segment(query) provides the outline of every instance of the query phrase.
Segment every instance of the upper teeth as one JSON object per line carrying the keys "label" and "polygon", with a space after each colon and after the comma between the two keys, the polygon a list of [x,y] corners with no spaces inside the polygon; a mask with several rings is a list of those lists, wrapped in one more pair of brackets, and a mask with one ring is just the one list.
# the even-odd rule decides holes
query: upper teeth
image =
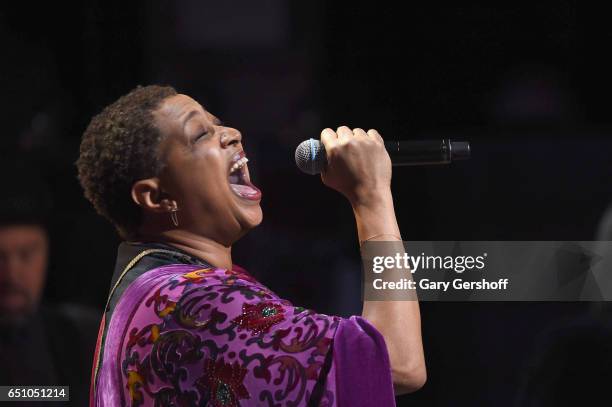
{"label": "upper teeth", "polygon": [[248,162],[248,158],[244,157],[242,157],[233,164],[230,170],[230,174],[243,167]]}

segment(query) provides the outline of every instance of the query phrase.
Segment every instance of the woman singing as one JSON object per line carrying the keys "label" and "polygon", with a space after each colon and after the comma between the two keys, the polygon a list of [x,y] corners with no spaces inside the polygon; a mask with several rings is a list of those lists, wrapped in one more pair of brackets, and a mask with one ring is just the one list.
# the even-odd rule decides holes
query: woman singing
{"label": "woman singing", "polygon": [[[102,320],[92,376],[91,406],[393,406],[395,395],[415,391],[426,382],[418,301],[364,301],[362,315],[346,319],[317,313],[291,304],[278,296],[232,262],[231,245],[262,221],[261,192],[252,184],[239,130],[226,126],[194,100],[170,87],[150,86],[136,88],[94,116],[84,134],[77,163],[81,186],[96,210],[114,224],[124,241],[120,246],[107,306]],[[351,202],[360,240],[401,240],[390,191],[391,164],[379,132],[341,127],[334,131],[326,128],[320,135],[328,154],[328,165],[322,177],[323,183],[343,194]]]}

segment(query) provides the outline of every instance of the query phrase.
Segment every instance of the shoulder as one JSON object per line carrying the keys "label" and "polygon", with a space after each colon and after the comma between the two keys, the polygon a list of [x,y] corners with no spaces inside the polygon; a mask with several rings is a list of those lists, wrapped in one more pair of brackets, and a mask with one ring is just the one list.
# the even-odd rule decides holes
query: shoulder
{"label": "shoulder", "polygon": [[208,269],[194,268],[169,274],[156,284],[140,303],[127,324],[118,362],[124,372],[124,390],[126,399],[146,397],[158,400],[168,397],[174,400],[188,399],[195,404],[207,401],[219,396],[218,383],[224,383],[224,396],[236,401],[243,399],[270,401],[274,393],[285,402],[299,404],[310,397],[320,377],[325,377],[327,371],[324,367],[340,318],[317,313],[294,305],[278,296],[249,275],[239,270]]}
{"label": "shoulder", "polygon": [[257,313],[267,316],[266,321],[278,322],[292,306],[289,302],[281,299],[274,293],[243,270],[230,270],[215,268],[204,268],[192,265],[168,265],[151,270],[133,282],[123,296],[125,298],[118,308],[123,315],[130,315],[127,322],[130,332],[136,332],[153,327],[158,332],[180,329],[195,329],[206,331],[209,335],[220,332],[219,324],[230,325],[223,330],[232,338],[234,333],[228,334],[237,326],[254,327],[252,317]]}
{"label": "shoulder", "polygon": [[[280,297],[245,271],[239,268],[232,270],[213,268],[164,266],[159,268],[158,272],[169,272],[142,298],[134,317],[145,317],[148,325],[152,323],[171,329],[180,328],[208,328],[209,333],[219,332],[220,326],[226,326],[225,332],[242,332],[253,335],[269,333],[274,326],[276,332],[279,328],[303,329],[317,327],[326,330],[335,328],[340,318],[317,313],[311,310],[295,306],[291,302]],[[229,334],[230,339],[235,335]]]}

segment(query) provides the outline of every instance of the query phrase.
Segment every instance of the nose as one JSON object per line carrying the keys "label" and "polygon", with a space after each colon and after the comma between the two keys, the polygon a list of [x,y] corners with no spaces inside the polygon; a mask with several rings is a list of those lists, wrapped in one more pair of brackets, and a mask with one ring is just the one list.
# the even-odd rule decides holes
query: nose
{"label": "nose", "polygon": [[237,145],[241,143],[242,137],[241,132],[236,129],[228,127],[224,127],[222,132],[221,139],[221,144],[223,148],[227,148],[228,146]]}

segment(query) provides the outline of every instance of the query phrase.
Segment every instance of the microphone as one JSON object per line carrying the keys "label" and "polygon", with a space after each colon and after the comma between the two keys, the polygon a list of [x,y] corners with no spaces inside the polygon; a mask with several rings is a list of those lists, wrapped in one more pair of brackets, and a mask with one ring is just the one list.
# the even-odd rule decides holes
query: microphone
{"label": "microphone", "polygon": [[[448,164],[456,160],[470,159],[470,146],[469,142],[463,141],[451,141],[447,139],[437,140],[385,141],[385,147],[390,156],[393,166],[428,165]],[[296,149],[295,154],[296,165],[304,172],[308,174],[315,175],[321,172],[327,163],[326,153],[324,145],[319,140],[311,138],[302,142]]]}

